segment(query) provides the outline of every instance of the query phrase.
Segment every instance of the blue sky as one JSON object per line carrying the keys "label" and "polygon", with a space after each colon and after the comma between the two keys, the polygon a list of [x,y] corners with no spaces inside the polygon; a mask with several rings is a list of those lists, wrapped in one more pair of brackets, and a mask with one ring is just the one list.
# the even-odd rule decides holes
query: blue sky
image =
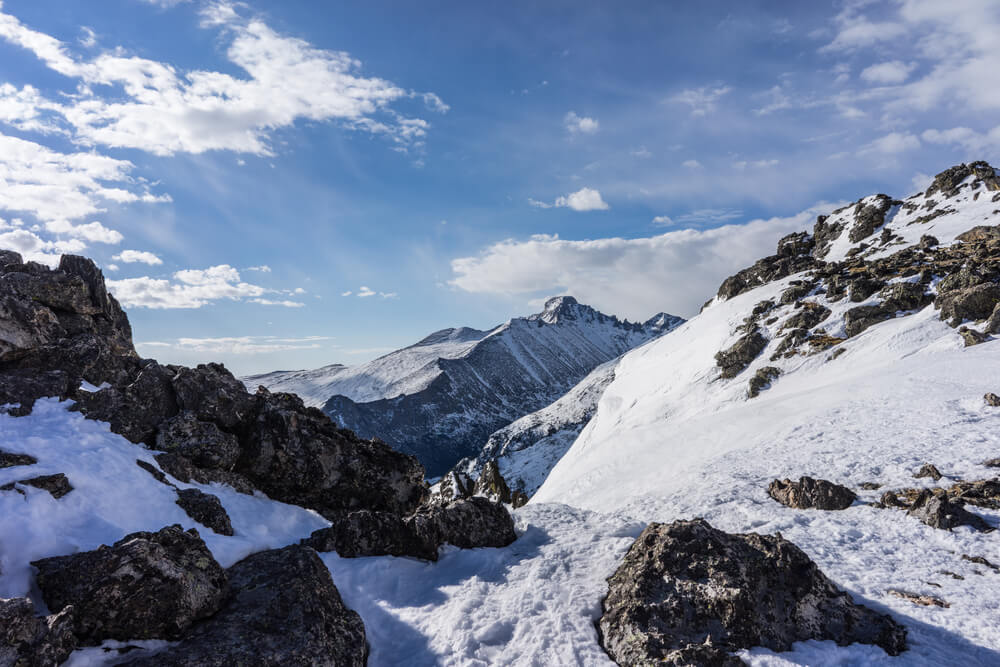
{"label": "blue sky", "polygon": [[0,244],[51,264],[62,251],[93,256],[130,314],[141,354],[179,363],[220,360],[239,373],[362,361],[446,326],[488,327],[534,310],[546,295],[568,292],[608,313],[640,320],[662,310],[690,317],[725,276],[771,251],[778,236],[803,228],[836,204],[878,191],[904,196],[925,186],[932,174],[963,159],[997,160],[1000,149],[1000,3],[996,0],[801,2],[598,3],[578,2],[224,2],[201,0],[2,0],[0,14]]}

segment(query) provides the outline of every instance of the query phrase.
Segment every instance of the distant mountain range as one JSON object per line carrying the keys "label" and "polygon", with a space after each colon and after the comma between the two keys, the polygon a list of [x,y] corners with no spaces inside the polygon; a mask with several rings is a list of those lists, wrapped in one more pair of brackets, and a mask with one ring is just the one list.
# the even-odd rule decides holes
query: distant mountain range
{"label": "distant mountain range", "polygon": [[309,405],[320,407],[339,423],[365,437],[379,437],[398,449],[418,457],[431,477],[443,474],[462,457],[476,457],[493,432],[556,401],[597,367],[683,323],[684,319],[661,312],[643,323],[631,323],[599,312],[566,295],[549,299],[541,313],[513,319],[487,332],[463,327],[435,332],[417,343],[359,366],[332,365],[305,371],[280,371],[243,378],[250,388],[261,384],[272,390],[296,393]]}

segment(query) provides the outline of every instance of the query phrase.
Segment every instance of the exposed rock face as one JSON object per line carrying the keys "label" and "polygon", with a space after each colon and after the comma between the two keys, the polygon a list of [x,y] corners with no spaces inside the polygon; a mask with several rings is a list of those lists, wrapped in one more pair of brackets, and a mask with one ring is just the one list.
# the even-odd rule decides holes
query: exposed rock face
{"label": "exposed rock face", "polygon": [[0,373],[0,406],[9,406],[0,410],[17,417],[30,414],[37,399],[44,396],[54,396],[62,398],[72,395],[76,388],[69,374],[63,371],[54,370],[46,371],[30,369],[10,369]]}
{"label": "exposed rock face", "polygon": [[855,493],[846,487],[825,480],[808,477],[803,477],[797,482],[788,479],[782,480],[775,480],[768,486],[768,494],[776,501],[790,507],[798,509],[840,510],[848,508],[853,504],[857,497]]}
{"label": "exposed rock face", "polygon": [[241,561],[228,570],[231,594],[221,611],[192,628],[179,644],[157,654],[128,662],[123,664],[175,667],[195,665],[215,667],[229,667],[233,665],[258,665],[264,667],[306,666],[361,667],[366,664],[368,651],[363,623],[359,615],[345,606],[326,568],[313,549],[296,544],[282,549],[260,552]]}
{"label": "exposed rock face", "polygon": [[37,459],[30,455],[7,452],[0,450],[0,468],[5,468],[19,466],[24,466],[37,464]]}
{"label": "exposed rock face", "polygon": [[32,563],[38,570],[37,583],[50,610],[61,610],[70,605],[74,608],[74,632],[83,644],[96,644],[107,639],[121,640],[163,638],[176,639],[196,621],[217,612],[224,598],[227,582],[226,573],[214,559],[195,530],[183,531],[179,525],[165,527],[156,533],[142,532],[130,534],[110,547],[103,546],[94,551],[43,559]]}
{"label": "exposed rock face", "polygon": [[932,464],[925,464],[912,476],[915,478],[930,478],[936,481],[940,480],[943,476],[937,468]]}
{"label": "exposed rock face", "polygon": [[194,412],[187,410],[160,425],[155,442],[156,449],[167,452],[174,452],[183,456],[199,467],[231,471],[237,463],[240,453],[239,443],[235,435],[222,431],[214,422],[198,420]]}
{"label": "exposed rock face", "polygon": [[254,491],[254,487],[248,479],[239,473],[229,472],[224,470],[198,467],[182,455],[170,453],[162,453],[154,456],[161,469],[179,480],[186,483],[195,482],[205,484],[217,483],[226,484],[241,493],[252,495]]}
{"label": "exposed rock face", "polygon": [[901,202],[894,202],[888,195],[880,194],[874,197],[874,201],[867,204],[858,201],[854,210],[855,223],[849,233],[849,239],[853,244],[869,236],[885,222],[886,215],[893,205]]}
{"label": "exposed rock face", "polygon": [[488,547],[501,547],[509,545],[517,539],[512,518],[503,505],[492,502],[485,498],[476,496],[452,502],[446,505],[430,506],[417,512],[411,519],[418,533],[428,541],[439,544],[447,543],[463,548]]}
{"label": "exposed rock face", "polygon": [[137,362],[138,368],[134,375],[128,375],[123,382],[97,392],[79,392],[76,397],[78,409],[89,418],[109,422],[113,431],[120,434],[135,443],[155,444],[157,427],[179,411],[172,385],[173,371],[151,360]]}
{"label": "exposed rock face", "polygon": [[[779,536],[727,534],[700,520],[648,525],[630,549],[620,567],[609,580],[609,594],[603,602],[603,615],[598,623],[603,647],[619,665],[655,664],[726,664],[719,652],[762,646],[778,651],[789,650],[793,642],[811,639],[832,640],[841,645],[857,642],[875,644],[894,656],[906,649],[906,630],[889,617],[854,603],[848,594],[836,587],[799,548]],[[714,662],[683,663],[683,652],[699,649],[709,637],[715,649],[709,656]]]}
{"label": "exposed rock face", "polygon": [[54,667],[63,663],[76,647],[77,641],[72,631],[74,609],[70,607],[47,617],[36,617],[32,602],[26,598],[0,599],[0,665],[15,667]]}
{"label": "exposed rock face", "polygon": [[477,481],[468,474],[457,470],[451,470],[444,476],[439,484],[438,494],[442,501],[447,502],[458,499],[469,497],[475,494]]}
{"label": "exposed rock face", "polygon": [[871,326],[893,318],[893,314],[880,305],[874,305],[870,306],[861,306],[851,309],[845,313],[845,325],[846,331],[849,337],[856,336]]}
{"label": "exposed rock face", "polygon": [[1000,301],[1000,285],[992,283],[984,283],[972,287],[940,293],[934,302],[941,310],[941,320],[950,320],[951,326],[956,326],[966,320],[984,320],[990,316]]}
{"label": "exposed rock face", "polygon": [[734,378],[747,367],[763,350],[767,344],[767,339],[756,329],[742,337],[728,349],[716,353],[715,357],[717,364],[721,370],[721,377],[726,378]]}
{"label": "exposed rock face", "polygon": [[230,519],[218,497],[203,492],[197,489],[182,489],[177,491],[178,495],[176,502],[191,518],[214,531],[218,534],[230,536],[234,534]]}
{"label": "exposed rock face", "polygon": [[500,471],[499,466],[495,460],[485,462],[480,476],[476,483],[475,492],[493,501],[506,504],[511,504],[515,509],[524,505],[528,499],[524,493],[517,491],[512,492]]}
{"label": "exposed rock face", "polygon": [[812,251],[815,245],[814,239],[807,232],[799,232],[790,234],[780,239],[777,246],[776,254],[783,256],[788,256],[809,255]]}
{"label": "exposed rock face", "polygon": [[982,518],[966,510],[959,504],[949,501],[944,494],[936,495],[930,491],[924,489],[908,508],[907,513],[929,526],[941,529],[949,530],[962,525],[968,525],[976,530],[986,532],[992,529]]}

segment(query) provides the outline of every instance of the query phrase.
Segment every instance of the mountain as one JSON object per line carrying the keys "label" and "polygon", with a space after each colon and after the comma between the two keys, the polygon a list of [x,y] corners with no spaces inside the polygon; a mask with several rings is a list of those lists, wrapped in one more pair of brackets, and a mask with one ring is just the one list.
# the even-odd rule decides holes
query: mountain
{"label": "mountain", "polygon": [[644,323],[630,323],[599,312],[567,296],[548,299],[542,312],[523,318],[515,318],[487,332],[466,328],[441,330],[411,346],[355,367],[331,366],[313,371],[274,373],[244,379],[248,385],[265,384],[269,389],[296,392],[310,405],[320,405],[337,422],[365,437],[377,436],[398,450],[417,456],[430,475],[441,475],[464,456],[475,456],[494,431],[555,401],[596,367],[677,326],[682,320],[662,312]]}

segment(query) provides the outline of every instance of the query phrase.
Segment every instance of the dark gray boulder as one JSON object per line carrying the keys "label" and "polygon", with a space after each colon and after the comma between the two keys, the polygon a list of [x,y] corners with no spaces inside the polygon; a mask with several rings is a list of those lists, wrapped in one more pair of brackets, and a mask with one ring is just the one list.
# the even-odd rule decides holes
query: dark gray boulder
{"label": "dark gray boulder", "polygon": [[940,308],[941,312],[940,316],[942,320],[949,320],[950,326],[957,326],[966,320],[984,320],[990,317],[1000,300],[1000,285],[992,283],[984,283],[972,287],[941,293],[935,298],[935,305]]}
{"label": "dark gray boulder", "polygon": [[15,490],[18,484],[30,486],[48,491],[55,499],[59,499],[71,492],[73,488],[66,477],[64,473],[56,473],[57,474],[39,476],[20,480],[0,486],[0,490]]}
{"label": "dark gray boulder", "polygon": [[846,332],[849,337],[855,336],[861,333],[869,327],[894,317],[894,311],[890,311],[884,308],[880,305],[871,305],[869,306],[861,306],[850,309],[845,314],[845,326]]}
{"label": "dark gray boulder", "polygon": [[635,541],[615,574],[608,580],[609,590],[598,625],[602,646],[618,664],[704,664],[698,661],[683,662],[683,651],[694,651],[697,657],[708,640],[715,649],[708,657],[717,664],[728,664],[718,652],[762,646],[778,651],[789,650],[794,642],[813,639],[835,641],[839,646],[857,642],[877,645],[893,656],[906,650],[906,630],[890,617],[854,603],[850,595],[836,587],[799,548],[779,535],[728,534],[699,519],[668,524],[650,524]]}
{"label": "dark gray boulder", "polygon": [[227,575],[214,559],[195,530],[184,531],[178,524],[153,532],[139,532],[128,535],[110,547],[102,546],[93,551],[42,559],[32,563],[38,570],[36,581],[50,610],[61,610],[71,605],[74,609],[74,632],[82,643],[93,645],[108,639],[178,639],[195,621],[214,614],[220,607],[226,593]]}
{"label": "dark gray boulder", "polygon": [[56,370],[42,371],[34,369],[10,369],[0,373],[0,405],[17,404],[17,408],[8,408],[3,411],[14,416],[21,416],[30,414],[37,399],[44,397],[56,397],[62,399],[74,394],[79,383],[74,381],[67,372]]}
{"label": "dark gray boulder", "polygon": [[849,239],[851,243],[856,243],[867,237],[884,224],[886,215],[891,208],[896,202],[886,195],[878,194],[872,203],[866,204],[860,202],[856,204],[853,213],[856,221],[849,232]]}
{"label": "dark gray boulder", "polygon": [[915,478],[930,478],[936,481],[940,480],[943,476],[937,468],[932,464],[925,464],[912,476]]}
{"label": "dark gray boulder", "polygon": [[773,381],[782,374],[782,370],[776,367],[768,366],[758,369],[754,376],[749,382],[747,394],[749,398],[754,398],[758,396],[761,391],[769,387]]}
{"label": "dark gray boulder", "polygon": [[721,376],[728,379],[735,377],[741,372],[764,350],[768,342],[767,338],[761,334],[759,330],[755,329],[741,337],[731,347],[716,353],[715,357],[717,365],[721,370]]}
{"label": "dark gray boulder", "polygon": [[341,517],[333,519],[332,526],[315,531],[300,543],[322,552],[336,551],[342,557],[351,558],[355,557],[389,555],[400,557],[407,556],[433,561],[437,560],[440,543],[426,538],[417,531],[413,521],[388,512],[373,512],[366,509],[343,513]]}
{"label": "dark gray boulder", "polygon": [[789,507],[798,509],[842,510],[851,506],[857,498],[856,494],[848,488],[825,480],[803,476],[797,483],[789,479],[772,481],[768,488],[768,494],[776,501]]}
{"label": "dark gray boulder", "polygon": [[479,496],[459,500],[443,505],[432,505],[422,508],[409,519],[416,531],[426,542],[439,545],[446,543],[463,548],[490,547],[504,547],[514,542],[517,538],[512,517],[503,505]]}
{"label": "dark gray boulder", "polygon": [[178,407],[171,383],[173,374],[170,369],[151,360],[141,361],[136,373],[123,382],[97,392],[79,392],[76,408],[89,418],[110,423],[112,431],[135,443],[155,444],[157,428],[162,422],[178,413]]}
{"label": "dark gray boulder", "polygon": [[235,435],[223,431],[213,422],[199,420],[191,410],[185,410],[159,426],[154,445],[158,450],[180,454],[199,467],[230,471],[235,467],[240,455],[240,445]]}
{"label": "dark gray boulder", "polygon": [[25,454],[13,453],[0,450],[0,468],[5,468],[19,466],[33,465],[38,463],[37,459],[31,455]]}
{"label": "dark gray boulder", "polygon": [[223,608],[215,615],[192,628],[180,643],[154,655],[141,657],[124,663],[131,666],[184,667],[195,665],[206,667],[254,666],[259,667],[361,667],[366,664],[368,652],[363,622],[358,614],[345,606],[326,567],[312,548],[293,544],[285,548],[257,553],[236,564],[228,570],[231,593]]}
{"label": "dark gray boulder", "polygon": [[[453,469],[444,475],[439,484],[437,495],[442,501],[447,502],[458,499],[469,497],[475,494],[477,481],[466,473]],[[462,462],[457,465],[461,466]]]}
{"label": "dark gray boulder", "polygon": [[178,490],[176,504],[182,508],[192,519],[221,535],[232,536],[234,533],[229,516],[218,497],[193,488]]}
{"label": "dark gray boulder", "polygon": [[28,598],[0,599],[0,665],[7,667],[55,667],[68,659],[71,652],[76,648],[77,640],[73,633],[73,607],[67,607],[58,613],[45,617],[36,616],[32,603]]}
{"label": "dark gray boulder", "polygon": [[225,431],[236,432],[251,420],[255,405],[254,398],[246,391],[246,387],[220,363],[201,364],[194,368],[180,367],[171,367],[175,372],[172,378],[172,383],[179,409],[193,413],[200,420],[213,423]]}
{"label": "dark gray boulder", "polygon": [[958,330],[959,335],[962,337],[964,343],[964,347],[968,347],[978,345],[986,342],[990,340],[989,336],[976,330],[961,326]]}
{"label": "dark gray boulder", "polygon": [[238,492],[250,495],[254,494],[254,485],[245,477],[237,473],[223,470],[199,467],[183,456],[173,453],[162,453],[154,456],[161,469],[180,481],[186,483],[196,482],[202,484],[220,483],[228,485]]}
{"label": "dark gray boulder", "polygon": [[943,494],[937,495],[928,490],[922,490],[907,510],[907,514],[916,518],[926,525],[939,529],[950,530],[958,526],[967,525],[980,532],[988,532],[994,530],[985,520],[967,510],[959,504],[951,501]]}
{"label": "dark gray boulder", "polygon": [[990,392],[984,395],[984,401],[988,406],[995,407],[1000,407],[1000,396],[994,393]]}

